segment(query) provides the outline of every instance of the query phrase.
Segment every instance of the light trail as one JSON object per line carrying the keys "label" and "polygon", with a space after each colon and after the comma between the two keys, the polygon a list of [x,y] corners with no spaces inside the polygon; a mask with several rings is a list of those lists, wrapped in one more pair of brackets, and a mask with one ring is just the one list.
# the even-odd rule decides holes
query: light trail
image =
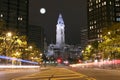
{"label": "light trail", "polygon": [[39,64],[36,62],[34,62],[26,60],[14,58],[5,56],[0,56],[1,59],[12,60],[21,61],[19,62],[24,62],[32,64]]}
{"label": "light trail", "polygon": [[88,67],[99,67],[111,65],[115,65],[119,64],[120,66],[120,60],[118,59],[119,60],[115,59],[117,60],[106,60],[98,62],[85,63],[74,64],[68,65],[71,67],[83,67],[81,68]]}
{"label": "light trail", "polygon": [[26,69],[31,68],[39,68],[41,66],[33,66],[23,65],[25,66],[19,65],[21,66],[17,65],[19,66],[13,65],[0,65],[0,68],[4,69],[3,68],[9,69],[10,68],[28,68]]}

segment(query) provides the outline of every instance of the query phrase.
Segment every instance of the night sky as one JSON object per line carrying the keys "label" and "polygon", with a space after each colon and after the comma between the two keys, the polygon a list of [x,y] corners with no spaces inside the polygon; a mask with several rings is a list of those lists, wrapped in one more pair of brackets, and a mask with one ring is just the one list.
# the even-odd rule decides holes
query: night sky
{"label": "night sky", "polygon": [[[85,12],[87,12],[86,6],[86,2],[85,1],[87,0],[28,0],[30,1],[29,4],[30,2],[29,9],[29,24],[32,25],[42,26],[44,28],[46,37],[47,38],[47,42],[50,43],[55,43],[56,41],[56,26],[59,14],[61,13],[62,14],[65,26],[65,42],[68,44],[80,44],[80,32],[81,26],[86,26],[86,16],[87,16]],[[46,12],[45,14],[41,14],[40,12],[40,8],[46,8]]]}

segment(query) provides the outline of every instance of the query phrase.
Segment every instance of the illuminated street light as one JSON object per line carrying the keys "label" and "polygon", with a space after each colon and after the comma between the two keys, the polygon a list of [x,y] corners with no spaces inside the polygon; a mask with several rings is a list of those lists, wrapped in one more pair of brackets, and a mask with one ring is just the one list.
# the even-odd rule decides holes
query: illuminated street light
{"label": "illuminated street light", "polygon": [[91,45],[88,45],[88,48],[91,48]]}
{"label": "illuminated street light", "polygon": [[112,32],[108,32],[109,36],[111,33]]}
{"label": "illuminated street light", "polygon": [[11,37],[12,35],[11,31],[10,33],[9,31],[6,35],[7,37]]}
{"label": "illuminated street light", "polygon": [[84,50],[82,50],[82,53],[84,53]]}
{"label": "illuminated street light", "polygon": [[32,60],[35,58],[31,57]]}
{"label": "illuminated street light", "polygon": [[30,46],[28,47],[31,49],[34,47]]}
{"label": "illuminated street light", "polygon": [[42,53],[40,53],[40,56],[42,56]]}
{"label": "illuminated street light", "polygon": [[18,52],[17,51],[15,55],[18,56],[21,54]]}

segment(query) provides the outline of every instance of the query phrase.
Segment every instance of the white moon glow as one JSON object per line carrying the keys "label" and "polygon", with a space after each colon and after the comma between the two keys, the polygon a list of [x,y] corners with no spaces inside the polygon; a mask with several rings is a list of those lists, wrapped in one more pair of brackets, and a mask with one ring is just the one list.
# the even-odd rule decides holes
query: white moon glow
{"label": "white moon glow", "polygon": [[40,11],[41,14],[45,14],[46,13],[46,9],[45,8],[41,8]]}

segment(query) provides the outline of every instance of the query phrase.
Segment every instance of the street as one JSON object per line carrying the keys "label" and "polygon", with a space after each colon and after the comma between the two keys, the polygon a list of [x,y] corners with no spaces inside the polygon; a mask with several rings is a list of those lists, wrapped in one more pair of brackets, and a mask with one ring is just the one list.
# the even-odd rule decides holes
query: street
{"label": "street", "polygon": [[39,72],[39,73],[34,74],[21,77],[13,79],[11,80],[95,80],[97,79],[92,78],[80,73],[75,72],[66,68],[60,67],[51,67],[53,68],[49,68]]}
{"label": "street", "polygon": [[5,70],[0,70],[0,80],[13,80],[11,79],[15,78],[27,75],[32,74],[40,71],[36,69],[7,69]]}
{"label": "street", "polygon": [[82,73],[80,74],[84,74],[91,77],[96,79],[97,80],[120,80],[120,69],[106,69],[92,68],[78,68],[80,69],[76,68],[72,68],[73,71],[76,71]]}
{"label": "street", "polygon": [[120,80],[120,70],[106,69],[90,68],[73,68],[67,67],[61,66],[63,67],[47,67],[40,70],[36,69],[30,69],[26,70],[28,69],[23,70],[25,69],[19,70],[20,69],[16,70],[2,71],[0,71],[0,80]]}

